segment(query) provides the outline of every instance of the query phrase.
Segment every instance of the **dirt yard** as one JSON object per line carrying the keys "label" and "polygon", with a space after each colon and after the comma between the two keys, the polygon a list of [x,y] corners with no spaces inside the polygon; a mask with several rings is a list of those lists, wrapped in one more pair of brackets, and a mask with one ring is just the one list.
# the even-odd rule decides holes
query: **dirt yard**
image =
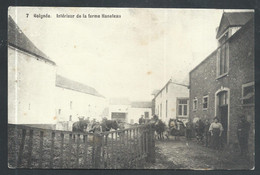
{"label": "dirt yard", "polygon": [[144,168],[151,169],[194,169],[201,170],[224,169],[251,169],[254,167],[252,161],[251,164],[248,160],[240,158],[239,153],[225,150],[221,151],[217,151],[198,144],[194,141],[187,142],[184,137],[179,139],[181,140],[177,141],[173,139],[162,141],[156,141],[156,163],[152,164],[147,164]]}

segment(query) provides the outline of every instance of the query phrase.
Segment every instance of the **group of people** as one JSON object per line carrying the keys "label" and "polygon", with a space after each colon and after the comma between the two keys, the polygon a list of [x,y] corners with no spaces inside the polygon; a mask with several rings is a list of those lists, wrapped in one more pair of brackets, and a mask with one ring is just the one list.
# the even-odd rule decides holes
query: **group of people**
{"label": "group of people", "polygon": [[[194,132],[198,143],[204,144],[207,148],[208,147],[218,150],[222,149],[224,145],[224,141],[225,137],[224,137],[227,131],[224,131],[224,130],[223,126],[218,117],[214,117],[212,124],[208,119],[204,120],[199,119],[195,122],[190,120],[184,125],[185,129],[186,140],[190,140],[194,136]],[[241,156],[246,156],[248,153],[248,143],[250,127],[250,123],[247,120],[245,115],[241,115],[237,127],[237,137],[240,149]],[[172,120],[176,122],[169,121],[169,128],[178,128],[176,123],[179,123],[174,120]],[[148,122],[142,116],[139,120],[139,124],[144,124]],[[158,117],[155,114],[151,120],[152,121],[159,121]]]}
{"label": "group of people", "polygon": [[118,128],[123,129],[124,129],[124,125],[121,121],[113,120],[108,120],[106,117],[102,118],[102,120],[100,122],[95,119],[92,119],[91,122],[89,117],[85,118],[86,117],[78,117],[79,119],[79,121],[73,123],[72,127],[72,131],[75,132],[104,132],[109,131],[112,129],[117,130]]}
{"label": "group of people", "polygon": [[[196,138],[199,143],[203,143],[205,146],[210,147],[217,150],[223,148],[223,135],[224,129],[218,117],[215,117],[212,123],[209,122],[209,120],[201,121],[203,120],[199,119],[194,123],[193,122],[189,120],[186,124],[186,136],[187,140],[191,140],[193,131],[195,130],[195,134]],[[241,156],[243,156],[247,155],[248,151],[248,140],[249,136],[250,124],[247,120],[245,115],[240,115],[240,120],[237,126],[237,132],[239,147],[240,145]]]}
{"label": "group of people", "polygon": [[139,125],[140,124],[152,123],[150,122],[153,121],[155,122],[159,120],[159,119],[157,115],[152,115],[154,116],[150,119],[148,118],[144,118],[144,117],[142,114],[138,121]]}

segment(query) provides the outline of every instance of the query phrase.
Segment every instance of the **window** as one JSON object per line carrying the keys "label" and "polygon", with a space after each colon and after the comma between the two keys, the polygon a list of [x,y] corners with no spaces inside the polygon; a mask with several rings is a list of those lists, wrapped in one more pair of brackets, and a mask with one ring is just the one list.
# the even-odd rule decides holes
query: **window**
{"label": "window", "polygon": [[31,106],[29,102],[28,110],[32,109],[31,108]]}
{"label": "window", "polygon": [[182,115],[182,106],[180,104],[178,110],[178,115]]}
{"label": "window", "polygon": [[223,91],[218,94],[219,100],[219,106],[222,106],[227,105],[227,91]]}
{"label": "window", "polygon": [[228,38],[228,32],[226,32],[219,40],[219,45],[221,45],[225,43]]}
{"label": "window", "polygon": [[193,110],[197,110],[198,106],[198,101],[196,97],[194,100],[193,98]]}
{"label": "window", "polygon": [[168,93],[168,83],[166,86],[166,93]]}
{"label": "window", "polygon": [[72,101],[70,101],[70,109],[72,109]]}
{"label": "window", "polygon": [[188,100],[186,99],[178,99],[178,116],[187,116],[188,108]]}
{"label": "window", "polygon": [[166,108],[165,106],[166,110],[166,117],[167,119],[168,107],[168,101],[166,99]]}
{"label": "window", "polygon": [[145,112],[144,115],[145,113],[145,119],[149,119],[149,112]]}
{"label": "window", "polygon": [[208,108],[208,96],[204,96],[203,99],[203,110],[207,110]]}
{"label": "window", "polygon": [[162,118],[162,102],[160,105],[160,118]]}
{"label": "window", "polygon": [[229,58],[228,47],[228,43],[226,43],[221,46],[220,47],[217,52],[217,77],[220,77],[227,74],[229,67]]}
{"label": "window", "polygon": [[61,113],[61,109],[59,109],[58,112],[59,116]]}
{"label": "window", "polygon": [[69,121],[72,121],[72,115],[69,116]]}
{"label": "window", "polygon": [[246,104],[244,105],[250,104],[254,104],[254,95],[255,93],[254,82],[250,82],[252,83],[249,83],[242,85],[242,104]]}

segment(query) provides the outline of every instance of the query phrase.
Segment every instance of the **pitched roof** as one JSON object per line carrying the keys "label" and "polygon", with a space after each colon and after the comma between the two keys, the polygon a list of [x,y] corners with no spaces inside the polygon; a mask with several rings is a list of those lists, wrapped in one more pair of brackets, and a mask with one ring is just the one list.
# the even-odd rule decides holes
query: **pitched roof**
{"label": "pitched roof", "polygon": [[246,24],[252,17],[253,19],[254,13],[252,12],[224,12],[221,19],[220,24],[218,28],[218,29],[217,33],[216,38],[219,38],[228,27],[233,26],[242,26]]}
{"label": "pitched roof", "polygon": [[130,105],[131,103],[128,98],[112,98],[109,100],[109,104],[114,105]]}
{"label": "pitched roof", "polygon": [[155,90],[153,90],[151,94],[151,95],[155,95],[161,91],[157,89]]}
{"label": "pitched roof", "polygon": [[105,96],[103,96],[97,92],[94,88],[78,82],[68,79],[59,75],[56,75],[56,86],[59,87],[72,90],[80,92],[87,94],[93,95],[96,96],[105,98],[103,97]]}
{"label": "pitched roof", "polygon": [[212,55],[216,54],[216,53],[218,50],[220,48],[226,43],[233,39],[238,37],[240,33],[241,33],[248,29],[248,27],[252,27],[253,24],[254,26],[254,18],[253,18],[249,20],[245,25],[241,27],[241,29],[234,34],[229,38],[221,45],[219,46],[210,54],[196,66],[188,73],[190,74],[203,64],[204,62],[212,57]]}
{"label": "pitched roof", "polygon": [[185,84],[174,82],[173,83],[172,79],[169,79],[169,81],[164,85],[162,89],[158,91],[155,95],[155,99],[168,85],[169,83],[170,85],[170,83],[175,85],[182,86],[187,88],[190,86]]}
{"label": "pitched roof", "polygon": [[47,55],[46,55],[33,44],[30,40],[21,30],[12,18],[9,15],[8,20],[8,44],[18,49],[28,53],[37,57],[54,65],[55,65],[55,62],[51,61]]}
{"label": "pitched roof", "polygon": [[133,101],[135,102],[131,102],[131,107],[134,108],[152,108],[152,102],[144,101]]}

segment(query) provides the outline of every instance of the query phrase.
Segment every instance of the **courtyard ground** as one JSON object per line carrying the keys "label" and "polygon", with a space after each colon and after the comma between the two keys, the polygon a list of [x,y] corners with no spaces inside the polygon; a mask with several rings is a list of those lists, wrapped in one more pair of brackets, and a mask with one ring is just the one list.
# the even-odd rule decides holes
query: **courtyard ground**
{"label": "courtyard ground", "polygon": [[177,141],[172,138],[166,140],[160,141],[156,140],[156,163],[150,164],[152,163],[148,164],[144,167],[147,169],[186,169],[205,170],[222,169],[229,170],[227,169],[238,170],[245,169],[249,170],[254,168],[254,164],[247,159],[240,157],[238,152],[235,152],[231,150],[225,150],[217,151],[199,144],[197,144],[194,140],[187,142],[185,138],[182,137]]}

